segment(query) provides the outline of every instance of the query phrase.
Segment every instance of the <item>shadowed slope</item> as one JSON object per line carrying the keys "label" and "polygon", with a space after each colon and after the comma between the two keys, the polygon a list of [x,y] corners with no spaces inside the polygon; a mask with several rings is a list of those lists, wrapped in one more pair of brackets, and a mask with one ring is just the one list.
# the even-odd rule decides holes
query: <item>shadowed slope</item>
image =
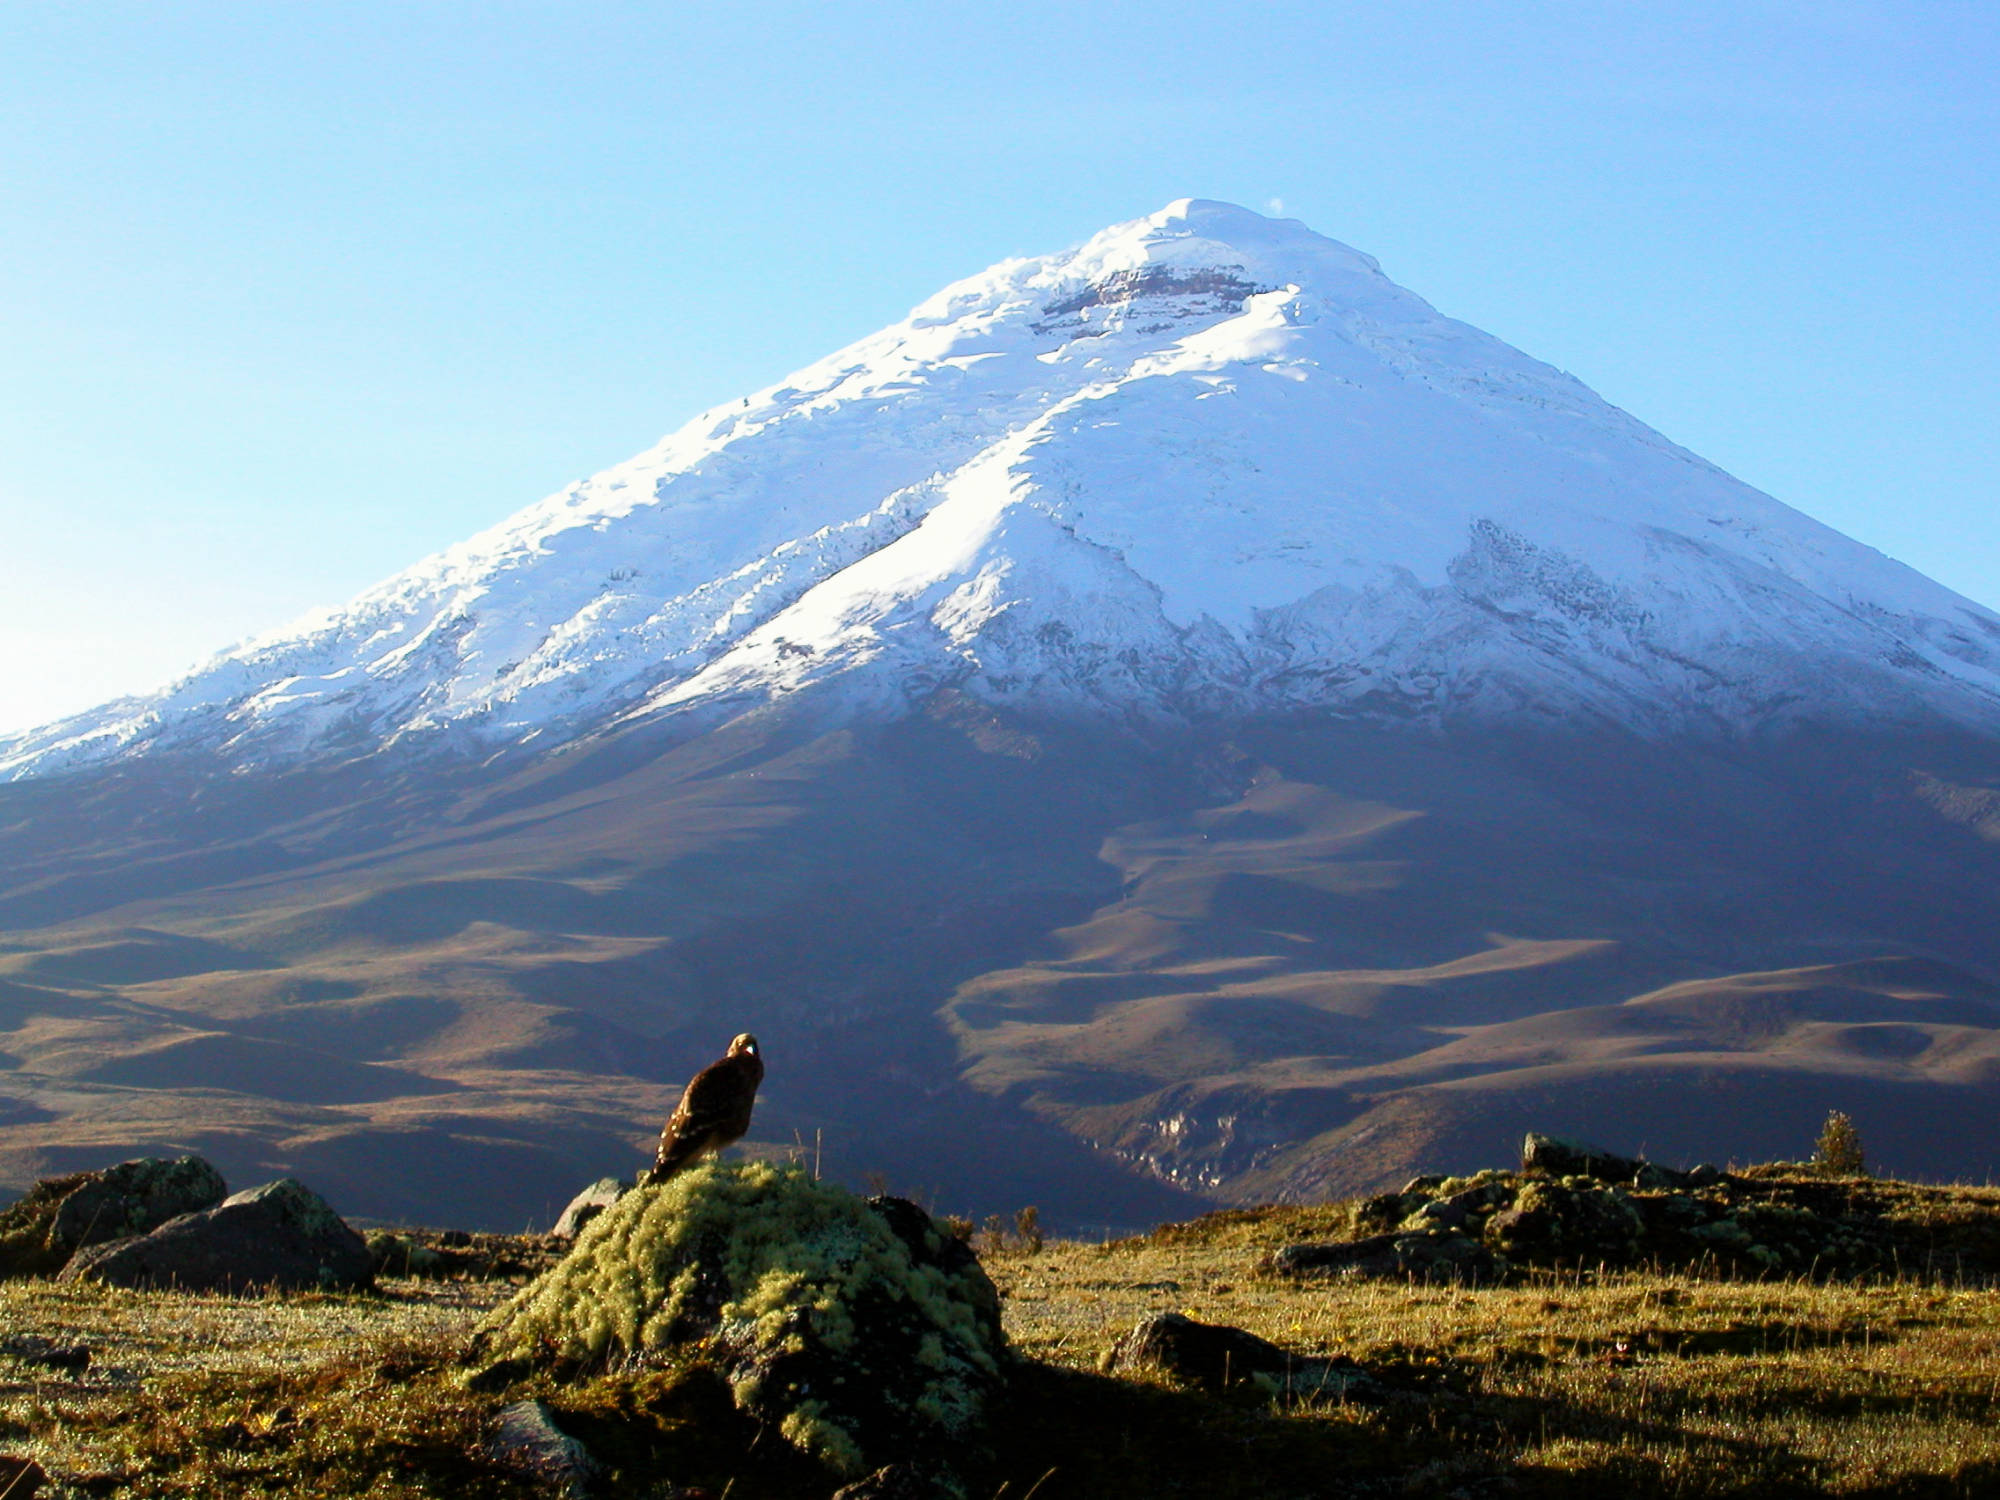
{"label": "shadowed slope", "polygon": [[[275,821],[270,787],[221,788],[177,819],[170,784],[156,791],[143,842],[184,852],[150,867],[143,900],[117,875],[130,833],[56,855],[50,823],[77,833],[76,808],[51,816],[33,786],[0,794],[6,845],[27,851],[0,903],[47,919],[0,942],[0,1176],[11,1182],[150,1149],[203,1150],[233,1177],[299,1171],[352,1213],[505,1225],[548,1219],[583,1181],[640,1167],[681,1083],[732,1033],[754,1029],[780,1059],[758,1106],[761,1151],[802,1140],[851,1181],[873,1171],[946,1207],[1000,1212],[1030,1201],[1066,1223],[1141,1223],[1186,1199],[1316,1195],[1503,1156],[1526,1125],[1644,1140],[1662,1158],[1801,1151],[1829,1106],[1860,1118],[1884,1164],[1911,1173],[1982,1175],[1985,1137],[1921,1124],[1993,1107],[2000,1032],[2000,848],[1959,815],[1998,779],[1980,741],[1834,740],[1695,754],[1586,734],[1505,744],[1269,722],[1221,737],[1108,734],[1007,717],[948,693],[902,724],[824,733],[806,719],[760,713],[677,745],[641,730],[593,741],[527,769],[378,774],[361,800],[299,798]],[[209,853],[246,852],[258,873],[215,882]]]}

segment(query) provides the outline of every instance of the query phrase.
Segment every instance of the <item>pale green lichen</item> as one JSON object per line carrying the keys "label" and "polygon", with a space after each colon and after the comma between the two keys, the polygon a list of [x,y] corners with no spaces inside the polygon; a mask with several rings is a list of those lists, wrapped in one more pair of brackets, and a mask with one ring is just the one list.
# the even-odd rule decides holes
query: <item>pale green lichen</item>
{"label": "pale green lichen", "polygon": [[[983,1273],[918,1263],[888,1221],[861,1198],[794,1168],[751,1162],[694,1167],[661,1185],[636,1189],[585,1225],[568,1257],[490,1316],[482,1332],[489,1357],[555,1361],[572,1367],[614,1369],[700,1354],[726,1366],[737,1405],[777,1418],[788,1440],[845,1473],[861,1461],[861,1440],[842,1423],[843,1401],[823,1399],[833,1385],[865,1390],[920,1421],[957,1434],[975,1420],[1001,1358],[998,1329],[978,1312]],[[812,1391],[770,1373],[773,1361],[790,1357],[813,1361]],[[912,1384],[907,1398],[896,1398],[897,1382],[863,1368],[871,1358]]]}
{"label": "pale green lichen", "polygon": [[819,1459],[842,1474],[858,1474],[866,1468],[866,1459],[859,1446],[845,1429],[827,1418],[825,1403],[813,1400],[802,1402],[782,1419],[780,1426],[780,1434],[797,1449]]}

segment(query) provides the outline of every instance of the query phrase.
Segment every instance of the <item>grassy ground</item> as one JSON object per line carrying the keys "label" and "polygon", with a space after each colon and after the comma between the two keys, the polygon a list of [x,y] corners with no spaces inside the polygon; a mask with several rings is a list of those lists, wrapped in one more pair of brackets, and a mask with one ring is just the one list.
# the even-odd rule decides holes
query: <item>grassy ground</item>
{"label": "grassy ground", "polygon": [[1137,1494],[1309,1493],[1308,1463],[1318,1454],[1385,1492],[1667,1496],[1736,1494],[1987,1495],[2000,1493],[2000,1291],[1915,1283],[1721,1282],[1647,1273],[1562,1275],[1515,1287],[1472,1291],[1370,1282],[1301,1286],[1254,1274],[1255,1250],[1299,1237],[1281,1220],[1095,1246],[1060,1245],[992,1260],[1017,1348],[1043,1368],[1083,1375],[1096,1370],[1118,1334],[1149,1312],[1170,1311],[1245,1328],[1304,1356],[1345,1354],[1384,1376],[1393,1394],[1382,1404],[1287,1409],[1224,1452],[1219,1401],[1185,1403],[1186,1442],[1158,1431],[1095,1469],[1100,1494],[1129,1462]]}
{"label": "grassy ground", "polygon": [[[1581,1271],[1480,1291],[1369,1282],[1293,1284],[1258,1269],[1277,1245],[1347,1231],[1351,1211],[1332,1207],[1230,1214],[1108,1245],[1004,1243],[987,1254],[1022,1364],[984,1454],[967,1456],[973,1500],[1114,1496],[1523,1495],[1647,1497],[1721,1495],[1977,1496],[2000,1491],[2000,1292],[1957,1282],[1715,1281],[1679,1274]],[[50,1471],[54,1496],[504,1496],[537,1493],[484,1459],[480,1435],[502,1395],[466,1391],[455,1362],[477,1315],[513,1289],[505,1280],[385,1281],[383,1296],[246,1300],[117,1292],[23,1280],[0,1284],[0,1454],[32,1454]],[[538,1389],[619,1472],[607,1494],[664,1497],[679,1483],[737,1499],[829,1493],[832,1483],[786,1460],[697,1381],[660,1377]],[[1274,1399],[1252,1385],[1206,1395],[1155,1376],[1102,1373],[1112,1342],[1146,1313],[1169,1310],[1245,1328],[1303,1356],[1349,1354],[1381,1378],[1377,1400],[1321,1403]]]}

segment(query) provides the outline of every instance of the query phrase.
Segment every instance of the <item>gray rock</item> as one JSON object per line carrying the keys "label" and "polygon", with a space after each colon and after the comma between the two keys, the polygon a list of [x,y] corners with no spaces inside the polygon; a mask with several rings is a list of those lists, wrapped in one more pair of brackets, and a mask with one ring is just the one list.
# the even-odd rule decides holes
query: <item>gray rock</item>
{"label": "gray rock", "polygon": [[496,1415],[487,1451],[496,1463],[551,1488],[572,1500],[585,1500],[603,1469],[582,1443],[559,1427],[550,1408],[540,1400],[525,1400],[505,1406]]}
{"label": "gray rock", "polygon": [[550,1232],[555,1238],[572,1239],[593,1219],[617,1202],[634,1187],[632,1183],[616,1177],[606,1177],[596,1181],[575,1196],[565,1208]]}
{"label": "gray rock", "polygon": [[365,1289],[373,1283],[373,1259],[365,1242],[320,1197],[289,1177],[236,1194],[214,1208],[177,1218],[148,1233],[80,1251],[63,1270],[60,1281],[88,1279],[125,1287],[216,1291]]}
{"label": "gray rock", "polygon": [[149,1158],[130,1160],[111,1167],[40,1181],[27,1195],[0,1214],[0,1275],[54,1275],[81,1249],[149,1231],[178,1216],[212,1207],[223,1199],[227,1188],[219,1171],[197,1155],[170,1160]]}

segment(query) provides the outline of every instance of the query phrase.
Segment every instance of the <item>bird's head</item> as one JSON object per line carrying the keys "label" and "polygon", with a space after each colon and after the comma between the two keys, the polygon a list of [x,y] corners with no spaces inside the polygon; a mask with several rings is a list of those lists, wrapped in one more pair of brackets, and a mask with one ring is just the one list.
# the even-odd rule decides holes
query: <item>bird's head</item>
{"label": "bird's head", "polygon": [[729,1056],[746,1055],[761,1057],[760,1047],[754,1035],[747,1033],[735,1035],[727,1050]]}

